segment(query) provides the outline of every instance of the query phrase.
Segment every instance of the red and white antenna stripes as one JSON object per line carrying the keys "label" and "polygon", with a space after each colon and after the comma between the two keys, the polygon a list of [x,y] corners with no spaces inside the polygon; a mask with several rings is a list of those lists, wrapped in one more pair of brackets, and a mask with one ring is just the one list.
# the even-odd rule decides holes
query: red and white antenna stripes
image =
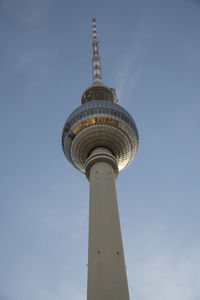
{"label": "red and white antenna stripes", "polygon": [[100,60],[99,51],[98,47],[99,43],[97,39],[96,26],[96,20],[95,18],[92,20],[93,24],[93,44],[92,42],[93,48],[93,57],[92,61],[93,69],[93,80],[95,84],[97,83],[101,83],[101,64]]}

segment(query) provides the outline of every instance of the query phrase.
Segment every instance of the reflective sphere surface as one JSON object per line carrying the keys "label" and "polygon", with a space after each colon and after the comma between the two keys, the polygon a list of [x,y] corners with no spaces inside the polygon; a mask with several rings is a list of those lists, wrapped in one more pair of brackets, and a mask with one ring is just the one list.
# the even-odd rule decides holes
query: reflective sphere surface
{"label": "reflective sphere surface", "polygon": [[110,150],[116,158],[118,165],[119,171],[123,170],[133,159],[138,149],[139,139],[137,128],[133,119],[129,113],[123,108],[117,104],[104,100],[98,100],[92,101],[83,104],[73,111],[71,115],[68,118],[64,126],[62,137],[62,145],[66,158],[79,170],[85,174],[86,161],[92,150],[98,147],[104,147]]}

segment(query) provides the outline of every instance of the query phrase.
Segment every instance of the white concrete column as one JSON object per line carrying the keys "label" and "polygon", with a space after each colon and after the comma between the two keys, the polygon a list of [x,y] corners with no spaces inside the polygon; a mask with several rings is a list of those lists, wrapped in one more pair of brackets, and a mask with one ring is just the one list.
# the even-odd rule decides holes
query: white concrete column
{"label": "white concrete column", "polygon": [[[105,149],[104,155],[102,152],[103,148],[96,148],[92,154],[93,158],[88,171],[88,175],[90,182],[90,201],[89,224],[89,242],[88,265],[88,281],[87,300],[129,300],[129,295],[123,249],[121,233],[115,184],[115,178],[116,170],[114,171],[111,152]],[[111,158],[111,163],[109,163],[109,154]],[[105,161],[103,158],[105,153]]]}

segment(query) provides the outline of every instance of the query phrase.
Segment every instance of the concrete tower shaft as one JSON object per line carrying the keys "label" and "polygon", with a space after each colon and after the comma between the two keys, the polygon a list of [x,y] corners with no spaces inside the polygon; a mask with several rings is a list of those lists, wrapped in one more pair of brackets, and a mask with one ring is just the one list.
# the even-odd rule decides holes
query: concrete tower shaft
{"label": "concrete tower shaft", "polygon": [[117,163],[111,152],[104,148],[96,148],[91,154],[87,163],[86,171],[89,175],[90,183],[90,194],[89,217],[89,240],[88,263],[88,277],[87,300],[108,300],[112,299],[117,300],[129,300],[129,296],[128,287],[122,242],[117,199],[115,184],[115,179],[117,168]]}

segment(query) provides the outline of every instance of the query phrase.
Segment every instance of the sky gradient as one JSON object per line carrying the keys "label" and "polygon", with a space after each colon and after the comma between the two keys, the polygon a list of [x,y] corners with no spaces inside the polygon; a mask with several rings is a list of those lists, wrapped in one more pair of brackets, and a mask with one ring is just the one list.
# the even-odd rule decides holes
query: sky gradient
{"label": "sky gradient", "polygon": [[116,182],[130,294],[131,300],[200,300],[200,183],[199,179],[200,167],[200,133],[200,40],[199,36],[200,20],[200,0],[126,0],[78,1],[58,0],[0,0],[0,89],[1,93],[0,108],[0,132],[1,136],[0,175],[1,180],[0,199],[0,300],[86,300],[87,272],[89,186],[87,179],[68,163],[62,152],[61,143],[62,128],[67,117],[80,103],[82,93],[92,82],[92,18],[96,16],[104,85],[116,88],[119,104],[130,112],[137,124],[140,137],[140,147],[135,159],[127,169],[121,172]]}

